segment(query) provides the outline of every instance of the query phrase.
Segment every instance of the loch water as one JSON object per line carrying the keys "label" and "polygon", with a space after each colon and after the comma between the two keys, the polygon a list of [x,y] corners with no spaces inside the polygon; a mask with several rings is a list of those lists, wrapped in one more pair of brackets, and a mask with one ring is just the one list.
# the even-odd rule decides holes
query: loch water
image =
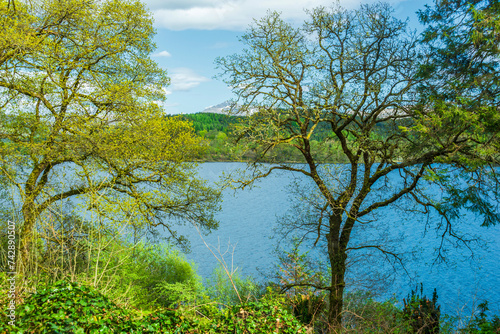
{"label": "loch water", "polygon": [[[351,289],[362,288],[372,283],[381,299],[392,297],[402,300],[418,284],[423,283],[424,293],[430,297],[434,288],[438,289],[438,301],[447,314],[463,313],[475,308],[482,300],[488,300],[490,311],[500,310],[500,226],[482,227],[480,219],[465,211],[460,223],[456,227],[456,232],[469,237],[479,237],[480,241],[472,245],[472,251],[466,247],[459,247],[453,238],[446,238],[443,245],[446,249],[447,263],[438,263],[436,249],[440,247],[442,230],[436,231],[435,226],[440,223],[438,216],[422,217],[396,207],[391,207],[379,211],[370,224],[373,230],[361,230],[362,226],[353,232],[353,245],[361,238],[371,238],[391,245],[394,251],[405,255],[404,267],[384,260],[384,256],[375,252],[359,254],[350,268],[349,280]],[[221,210],[216,216],[220,223],[219,228],[203,238],[207,244],[225,254],[225,259],[229,267],[237,268],[241,275],[250,275],[259,280],[264,280],[274,272],[277,259],[275,252],[277,239],[269,238],[275,235],[278,219],[291,212],[293,201],[291,194],[301,177],[288,172],[273,173],[250,189],[236,191],[229,189],[225,190]],[[196,229],[182,226],[179,231],[190,239],[191,251],[186,257],[197,264],[198,272],[203,279],[209,279],[218,262],[203,242]],[[201,177],[215,183],[222,174],[245,168],[245,163],[201,163],[199,171]],[[311,242],[303,248],[319,261],[323,261],[321,241],[314,249]]]}

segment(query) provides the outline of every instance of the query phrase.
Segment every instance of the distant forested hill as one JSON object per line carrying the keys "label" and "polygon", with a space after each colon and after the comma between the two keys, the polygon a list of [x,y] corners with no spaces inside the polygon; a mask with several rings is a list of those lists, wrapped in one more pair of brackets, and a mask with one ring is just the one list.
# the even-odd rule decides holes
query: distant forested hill
{"label": "distant forested hill", "polygon": [[203,131],[206,131],[206,133],[213,131],[222,132],[229,134],[230,126],[235,124],[241,121],[242,117],[238,116],[231,116],[223,114],[209,113],[197,113],[195,114],[189,114],[183,115],[184,118],[193,122],[194,129],[198,134]]}
{"label": "distant forested hill", "polygon": [[[202,161],[247,161],[256,160],[257,156],[255,144],[251,144],[247,143],[243,140],[237,143],[233,135],[234,128],[237,124],[246,120],[246,116],[236,116],[214,113],[201,112],[201,113],[182,115],[182,118],[191,121],[196,133],[204,139],[203,143],[207,148],[203,156],[198,157]],[[326,123],[320,123],[315,130],[310,143],[319,162],[340,163],[347,162],[347,159],[343,153],[339,142],[332,134],[331,130]],[[271,150],[271,154],[267,155],[263,162],[292,162],[303,163],[304,159],[297,150],[293,150],[288,146],[281,146],[279,145]],[[371,135],[378,139],[383,140],[386,129],[380,125],[377,130]],[[394,124],[391,126],[405,125],[403,120],[400,124]],[[354,140],[353,136],[349,134],[348,138]]]}
{"label": "distant forested hill", "polygon": [[[193,126],[197,134],[211,137],[210,131],[213,135],[218,133],[216,132],[223,132],[227,135],[229,135],[234,125],[245,120],[246,116],[236,116],[214,113],[199,112],[201,113],[189,114],[182,115],[184,118],[193,122]],[[316,128],[313,139],[322,141],[328,137],[330,133],[330,131],[326,124],[322,123]]]}

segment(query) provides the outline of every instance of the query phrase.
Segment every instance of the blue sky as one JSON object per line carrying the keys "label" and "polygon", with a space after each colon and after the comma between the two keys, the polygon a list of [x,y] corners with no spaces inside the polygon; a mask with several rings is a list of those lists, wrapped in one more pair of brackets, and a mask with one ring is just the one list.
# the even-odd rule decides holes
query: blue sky
{"label": "blue sky", "polygon": [[[230,88],[214,77],[218,72],[213,61],[218,57],[238,53],[243,49],[238,39],[253,20],[263,17],[269,9],[281,12],[284,19],[293,23],[301,23],[306,17],[305,9],[311,9],[318,6],[330,6],[333,0],[145,0],[146,5],[153,13],[155,19],[157,51],[152,56],[167,71],[172,83],[166,90],[168,95],[165,105],[166,112],[171,114],[199,112],[209,107],[233,98]],[[431,4],[432,0],[393,0],[388,2],[395,8],[394,16],[403,19],[408,18],[411,28],[421,29],[415,13],[418,9],[423,9],[425,4]],[[346,8],[357,8],[360,3],[373,3],[377,1],[339,0],[340,4]]]}

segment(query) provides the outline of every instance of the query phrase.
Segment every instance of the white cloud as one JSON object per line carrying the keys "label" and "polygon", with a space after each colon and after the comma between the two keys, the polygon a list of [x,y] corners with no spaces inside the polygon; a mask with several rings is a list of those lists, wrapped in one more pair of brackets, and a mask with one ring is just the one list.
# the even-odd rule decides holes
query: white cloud
{"label": "white cloud", "polygon": [[143,2],[145,2],[147,6],[150,10],[163,9],[186,9],[194,7],[205,7],[216,6],[222,1],[214,0],[147,0]]}
{"label": "white cloud", "polygon": [[167,87],[163,87],[163,91],[165,95],[169,95],[172,94],[172,90],[168,89]]}
{"label": "white cloud", "polygon": [[[282,12],[282,16],[285,20],[290,21],[302,22],[306,17],[304,9],[311,9],[320,6],[332,6],[333,0],[305,0],[301,1],[279,0],[172,0],[168,1],[154,0],[145,0],[149,7],[153,12],[157,26],[174,30],[195,29],[213,30],[214,29],[237,30],[244,30],[252,23],[254,18],[258,19],[264,16],[269,9]],[[361,2],[376,2],[376,0],[341,0],[340,4],[347,8],[352,8],[356,6]],[[394,0],[391,2],[397,2],[401,0]]]}
{"label": "white cloud", "polygon": [[156,53],[155,53],[151,56],[158,57],[171,57],[171,54],[167,51],[166,50]]}
{"label": "white cloud", "polygon": [[169,75],[171,79],[171,86],[166,91],[167,95],[174,91],[188,91],[198,86],[204,82],[210,81],[210,79],[198,74],[191,69],[187,68],[177,68],[169,71]]}

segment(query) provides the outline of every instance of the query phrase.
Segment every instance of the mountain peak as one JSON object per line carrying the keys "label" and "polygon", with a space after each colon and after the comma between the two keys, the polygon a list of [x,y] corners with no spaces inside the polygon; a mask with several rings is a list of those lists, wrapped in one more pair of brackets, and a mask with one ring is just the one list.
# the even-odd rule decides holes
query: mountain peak
{"label": "mountain peak", "polygon": [[203,113],[208,113],[227,114],[231,107],[231,102],[229,101],[225,101],[221,103],[216,105],[210,106],[201,111]]}

